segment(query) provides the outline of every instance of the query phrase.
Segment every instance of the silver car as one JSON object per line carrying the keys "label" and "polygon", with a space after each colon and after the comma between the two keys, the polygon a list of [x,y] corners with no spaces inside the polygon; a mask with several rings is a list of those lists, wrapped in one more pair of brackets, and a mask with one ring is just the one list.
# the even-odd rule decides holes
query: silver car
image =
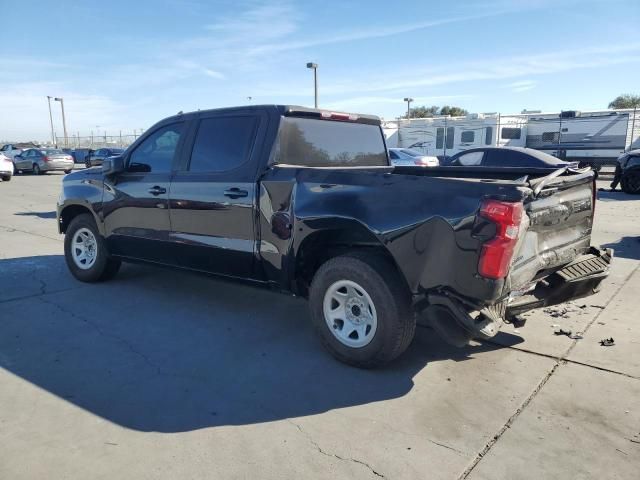
{"label": "silver car", "polygon": [[441,165],[438,158],[434,156],[428,156],[418,151],[405,148],[389,148],[389,155],[392,165],[397,166],[422,166],[433,167]]}
{"label": "silver car", "polygon": [[74,166],[74,161],[72,156],[59,149],[51,148],[32,148],[23,151],[21,154],[14,157],[15,170],[22,172],[29,171],[39,175],[51,171],[63,171],[70,174]]}

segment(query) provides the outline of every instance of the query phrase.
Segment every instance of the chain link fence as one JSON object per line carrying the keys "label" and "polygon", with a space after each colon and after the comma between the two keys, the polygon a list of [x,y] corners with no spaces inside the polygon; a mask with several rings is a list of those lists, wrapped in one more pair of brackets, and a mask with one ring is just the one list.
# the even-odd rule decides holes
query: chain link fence
{"label": "chain link fence", "polygon": [[94,135],[84,136],[74,135],[66,137],[62,136],[56,136],[56,144],[58,148],[83,149],[90,149],[107,148],[111,147],[116,148],[125,148],[135,141],[143,132],[125,135],[121,134],[117,135]]}

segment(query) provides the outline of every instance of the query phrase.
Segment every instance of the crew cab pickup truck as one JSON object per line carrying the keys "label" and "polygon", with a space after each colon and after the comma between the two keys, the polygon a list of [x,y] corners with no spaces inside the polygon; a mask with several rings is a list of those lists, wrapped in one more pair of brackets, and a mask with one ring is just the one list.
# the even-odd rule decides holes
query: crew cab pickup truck
{"label": "crew cab pickup truck", "polygon": [[473,338],[493,337],[503,322],[521,322],[521,312],[592,294],[607,275],[613,252],[589,245],[596,199],[592,170],[470,167],[392,167],[378,117],[338,113],[300,107],[269,105],[201,111],[173,116],[157,123],[120,156],[105,159],[101,168],[91,168],[65,176],[57,211],[60,233],[65,233],[65,259],[72,274],[81,281],[94,282],[114,277],[122,261],[148,262],[241,279],[308,298],[312,322],[326,348],[341,361],[360,367],[382,366],[400,355],[412,342],[417,318],[429,323],[450,342],[461,346]]}

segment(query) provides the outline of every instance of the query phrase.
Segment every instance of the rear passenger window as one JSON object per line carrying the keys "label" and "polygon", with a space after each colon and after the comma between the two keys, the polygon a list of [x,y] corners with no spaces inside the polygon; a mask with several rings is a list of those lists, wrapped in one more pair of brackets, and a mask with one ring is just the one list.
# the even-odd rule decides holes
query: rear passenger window
{"label": "rear passenger window", "polygon": [[481,164],[484,152],[480,151],[474,151],[461,155],[457,160],[460,165],[469,166],[477,166]]}
{"label": "rear passenger window", "polygon": [[223,117],[205,118],[200,121],[191,156],[189,171],[196,172],[223,172],[235,169],[248,160],[253,144],[258,124],[258,118],[254,116],[225,116]]}

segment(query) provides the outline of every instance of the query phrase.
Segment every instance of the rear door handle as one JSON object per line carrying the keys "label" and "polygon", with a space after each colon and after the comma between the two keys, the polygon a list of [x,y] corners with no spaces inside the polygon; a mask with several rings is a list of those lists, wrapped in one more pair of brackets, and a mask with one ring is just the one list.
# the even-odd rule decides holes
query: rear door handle
{"label": "rear door handle", "polygon": [[155,196],[166,193],[166,188],[165,188],[158,186],[153,186],[147,191],[151,194]]}
{"label": "rear door handle", "polygon": [[246,197],[248,196],[248,191],[239,189],[240,188],[234,187],[224,191],[224,195],[233,199],[237,198]]}

